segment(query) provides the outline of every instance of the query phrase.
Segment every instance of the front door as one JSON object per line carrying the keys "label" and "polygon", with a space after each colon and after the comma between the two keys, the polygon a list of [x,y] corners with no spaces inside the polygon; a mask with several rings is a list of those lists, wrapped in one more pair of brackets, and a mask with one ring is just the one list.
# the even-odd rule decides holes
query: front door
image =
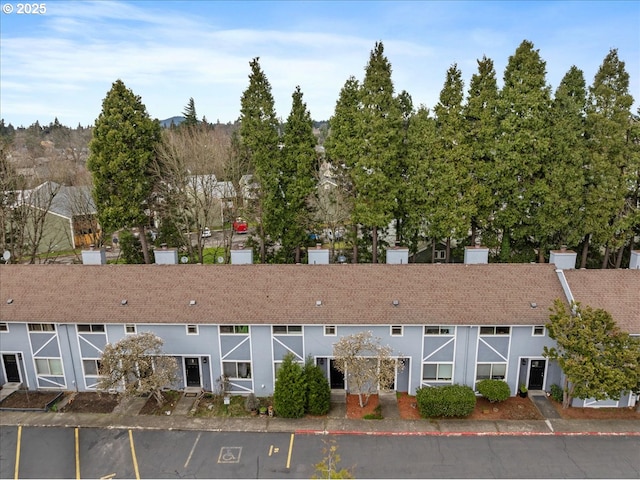
{"label": "front door", "polygon": [[201,386],[200,382],[199,359],[200,358],[194,357],[195,358],[185,357],[186,381],[186,387],[199,387]]}
{"label": "front door", "polygon": [[529,375],[529,381],[528,390],[539,390],[543,389],[544,383],[545,360],[531,360],[530,370]]}
{"label": "front door", "polygon": [[8,383],[17,383],[21,382],[17,360],[17,356],[14,354],[3,354],[3,362],[5,370]]}
{"label": "front door", "polygon": [[331,389],[337,389],[341,390],[345,388],[344,374],[335,367],[335,360],[331,358],[330,363],[330,383]]}

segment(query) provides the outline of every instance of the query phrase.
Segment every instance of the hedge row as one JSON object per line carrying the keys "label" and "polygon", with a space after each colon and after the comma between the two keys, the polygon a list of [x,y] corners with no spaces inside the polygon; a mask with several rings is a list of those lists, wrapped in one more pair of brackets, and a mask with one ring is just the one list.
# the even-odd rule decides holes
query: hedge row
{"label": "hedge row", "polygon": [[422,417],[466,417],[472,413],[476,404],[476,397],[472,388],[464,385],[448,385],[437,387],[421,387],[417,389],[416,395],[416,399],[419,411]]}

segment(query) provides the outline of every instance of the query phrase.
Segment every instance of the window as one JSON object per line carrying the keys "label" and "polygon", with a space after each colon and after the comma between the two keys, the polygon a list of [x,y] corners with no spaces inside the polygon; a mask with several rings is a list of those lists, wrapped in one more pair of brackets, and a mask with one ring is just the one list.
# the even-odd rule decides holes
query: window
{"label": "window", "polygon": [[438,381],[451,381],[452,377],[452,364],[445,364],[432,363],[428,364],[423,364],[423,374],[422,376],[423,380]]}
{"label": "window", "polygon": [[187,325],[187,335],[198,335],[199,333],[198,326],[196,325]]}
{"label": "window", "polygon": [[403,327],[401,326],[391,326],[391,335],[394,336],[402,336],[403,334]]}
{"label": "window", "polygon": [[36,370],[38,375],[63,375],[62,364],[61,359],[35,359],[36,366]]}
{"label": "window", "polygon": [[222,325],[218,328],[220,329],[220,334],[249,334],[249,327],[246,325]]}
{"label": "window", "polygon": [[444,250],[435,250],[434,260],[442,260],[446,259],[446,251]]}
{"label": "window", "polygon": [[[275,362],[274,363],[274,371],[275,379],[279,378],[278,377],[279,372],[282,366],[283,361],[277,361]],[[295,363],[297,363],[302,367],[304,367],[304,364],[302,362],[298,361]]]}
{"label": "window", "polygon": [[8,323],[4,322],[0,322],[0,331],[8,332]]}
{"label": "window", "polygon": [[477,371],[476,380],[493,379],[504,380],[506,373],[506,363],[487,363],[483,364],[477,364]]}
{"label": "window", "polygon": [[302,334],[302,326],[298,325],[274,325],[272,328],[273,334]]}
{"label": "window", "polygon": [[83,360],[83,365],[85,376],[98,376],[101,364],[100,360],[92,359],[88,359]]}
{"label": "window", "polygon": [[334,325],[328,325],[324,327],[324,335],[327,336],[335,336],[336,334],[336,326]]}
{"label": "window", "polygon": [[125,334],[136,334],[137,330],[137,328],[135,324],[126,324],[125,327]]}
{"label": "window", "polygon": [[424,334],[427,335],[452,335],[453,333],[453,327],[443,326],[434,326],[428,325],[430,326],[425,326]]}
{"label": "window", "polygon": [[251,366],[250,362],[223,362],[223,375],[229,378],[251,379]]}
{"label": "window", "polygon": [[510,327],[506,326],[490,326],[486,327],[480,327],[480,336],[491,335],[510,335]]}
{"label": "window", "polygon": [[28,330],[31,332],[50,332],[55,331],[55,325],[53,324],[30,323],[29,323],[28,326]]}
{"label": "window", "polygon": [[77,327],[78,332],[83,332],[98,333],[105,332],[105,328],[104,325],[92,324],[78,324]]}
{"label": "window", "polygon": [[545,334],[545,327],[543,326],[534,326],[533,329],[533,336],[544,336]]}

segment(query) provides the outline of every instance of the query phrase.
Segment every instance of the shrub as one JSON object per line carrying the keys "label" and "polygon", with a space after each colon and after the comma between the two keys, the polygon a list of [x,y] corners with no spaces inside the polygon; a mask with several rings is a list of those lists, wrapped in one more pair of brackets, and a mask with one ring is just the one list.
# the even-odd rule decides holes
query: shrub
{"label": "shrub", "polygon": [[557,402],[562,403],[563,401],[563,388],[556,384],[552,384],[550,389],[550,393],[553,400]]}
{"label": "shrub", "polygon": [[307,402],[306,400],[307,388],[304,374],[301,365],[295,362],[292,354],[287,354],[284,358],[281,367],[278,372],[278,377],[275,384],[274,393],[274,408],[277,415],[286,418],[299,418],[304,416]]}
{"label": "shrub", "polygon": [[307,387],[307,402],[306,409],[309,414],[316,415],[324,415],[329,412],[330,408],[331,391],[330,386],[322,369],[313,363],[313,359],[308,359],[304,368],[304,375]]}
{"label": "shrub", "polygon": [[506,382],[502,380],[489,379],[485,379],[478,382],[476,386],[477,391],[484,397],[491,402],[502,402],[511,396],[510,388]]}
{"label": "shrub", "polygon": [[449,385],[438,387],[422,387],[417,389],[416,396],[419,411],[422,417],[464,417],[469,415],[473,412],[476,402],[476,397],[472,388],[467,386],[459,385]]}

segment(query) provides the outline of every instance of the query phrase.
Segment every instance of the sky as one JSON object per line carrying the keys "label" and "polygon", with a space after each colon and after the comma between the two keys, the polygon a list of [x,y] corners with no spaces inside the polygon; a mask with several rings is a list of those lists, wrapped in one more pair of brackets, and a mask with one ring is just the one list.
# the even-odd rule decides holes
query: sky
{"label": "sky", "polygon": [[332,115],[341,89],[350,75],[362,81],[371,50],[379,40],[391,65],[395,92],[408,91],[416,108],[421,105],[435,107],[449,67],[456,64],[463,74],[466,94],[471,76],[477,72],[477,60],[485,56],[493,60],[500,87],[507,61],[524,39],[532,42],[546,63],[547,81],[553,92],[573,64],[583,71],[588,86],[611,48],[616,48],[629,74],[634,114],[640,104],[640,2],[634,0],[618,1],[338,1],[175,1],[153,0],[131,1],[39,0],[46,12],[18,14],[19,3],[0,0],[0,117],[17,127],[51,123],[56,117],[64,126],[92,125],[100,113],[102,102],[113,82],[120,78],[144,102],[151,117],[162,120],[182,113],[193,96],[197,114],[211,122],[233,122],[240,116],[240,99],[249,82],[249,62],[256,56],[272,87],[277,115],[285,121],[291,110],[291,96],[298,85],[313,120],[328,120]]}

